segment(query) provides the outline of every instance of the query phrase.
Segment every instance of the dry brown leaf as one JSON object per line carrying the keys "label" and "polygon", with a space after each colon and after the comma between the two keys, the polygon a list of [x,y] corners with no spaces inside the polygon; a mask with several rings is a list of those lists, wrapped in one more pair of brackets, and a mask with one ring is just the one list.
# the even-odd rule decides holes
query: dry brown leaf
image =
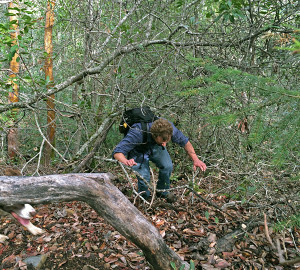
{"label": "dry brown leaf", "polygon": [[218,260],[216,264],[215,263],[215,267],[222,269],[230,266],[231,264],[224,260]]}

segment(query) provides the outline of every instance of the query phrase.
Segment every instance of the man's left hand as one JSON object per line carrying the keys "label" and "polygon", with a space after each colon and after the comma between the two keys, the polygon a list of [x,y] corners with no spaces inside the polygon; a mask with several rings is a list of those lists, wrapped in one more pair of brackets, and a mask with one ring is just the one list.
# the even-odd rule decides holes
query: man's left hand
{"label": "man's left hand", "polygon": [[194,164],[193,168],[195,171],[198,166],[202,171],[205,171],[207,167],[205,163],[198,159],[199,160],[194,161]]}

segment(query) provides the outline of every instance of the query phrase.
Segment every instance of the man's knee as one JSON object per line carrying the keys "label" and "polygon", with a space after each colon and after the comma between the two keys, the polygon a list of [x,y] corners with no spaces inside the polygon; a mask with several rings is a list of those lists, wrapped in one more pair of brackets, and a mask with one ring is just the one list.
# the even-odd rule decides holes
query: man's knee
{"label": "man's knee", "polygon": [[158,168],[163,171],[170,172],[170,174],[173,170],[173,166],[172,162],[169,162],[164,164],[160,167]]}

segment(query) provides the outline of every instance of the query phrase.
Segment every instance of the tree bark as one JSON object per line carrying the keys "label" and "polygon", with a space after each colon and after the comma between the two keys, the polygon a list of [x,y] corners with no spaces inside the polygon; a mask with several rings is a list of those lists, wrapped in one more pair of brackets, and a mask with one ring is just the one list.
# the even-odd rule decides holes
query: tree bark
{"label": "tree bark", "polygon": [[95,174],[75,174],[53,175],[34,177],[13,177],[0,176],[0,206],[24,203],[37,204],[46,204],[51,202],[66,201],[83,201],[90,205],[95,211],[124,236],[131,241],[142,250],[147,260],[155,270],[169,270],[173,269],[169,263],[174,262],[178,270],[183,263],[186,269],[190,268],[188,264],[180,259],[178,255],[166,245],[158,231],[118,189],[111,183],[112,175],[108,173],[97,173]]}
{"label": "tree bark", "polygon": [[[18,109],[16,108],[11,110],[11,114],[12,126],[8,129],[7,140],[7,144],[8,156],[11,160],[17,157],[19,150],[18,133],[18,129],[16,125],[16,121],[18,113]],[[9,92],[9,103],[15,103],[19,101],[19,87],[17,77],[19,73],[20,65],[18,60],[19,56],[19,51],[20,50],[16,49],[15,53],[10,62],[10,72],[9,76],[10,78],[10,83],[12,87],[12,92]],[[19,25],[18,18],[18,12],[13,8],[19,8],[18,4],[14,2],[9,2],[9,13],[14,15],[9,16],[11,22],[16,21],[11,26],[11,38],[12,42],[11,47],[18,46]]]}
{"label": "tree bark", "polygon": [[[50,89],[54,86],[53,65],[53,47],[52,36],[54,21],[54,11],[55,1],[48,1],[47,4],[46,20],[45,25],[45,31],[44,42],[46,55],[44,68],[45,72],[45,79],[49,78],[49,82],[46,89]],[[55,121],[55,95],[53,94],[47,98],[47,138],[49,142],[45,143],[44,159],[45,165],[49,165],[52,157],[54,156],[54,152],[52,148],[49,143],[54,147],[55,141],[56,124]]]}
{"label": "tree bark", "polygon": [[114,120],[112,119],[107,120],[109,121],[104,121],[101,126],[102,127],[103,126],[102,132],[101,132],[96,140],[93,145],[88,154],[81,160],[79,162],[75,167],[73,170],[73,173],[77,173],[84,169],[88,163],[94,156],[96,152],[99,148],[100,146],[106,138],[108,132],[114,123]]}

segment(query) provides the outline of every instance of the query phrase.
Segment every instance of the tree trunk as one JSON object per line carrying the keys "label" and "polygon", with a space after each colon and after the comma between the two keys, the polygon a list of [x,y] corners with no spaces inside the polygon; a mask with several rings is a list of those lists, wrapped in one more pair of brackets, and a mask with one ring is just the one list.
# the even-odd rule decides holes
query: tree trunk
{"label": "tree trunk", "polygon": [[106,138],[107,134],[114,123],[114,120],[108,118],[108,121],[103,121],[102,126],[101,124],[100,128],[103,127],[102,130],[102,131],[98,136],[98,137],[95,141],[92,147],[89,151],[87,155],[78,162],[72,172],[75,173],[77,173],[83,170],[89,162],[94,156],[98,150],[100,146]]}
{"label": "tree trunk", "polygon": [[[77,130],[76,130],[73,143],[74,147],[74,154],[76,154],[78,150],[79,152],[81,140],[83,127],[82,120],[80,115],[76,114],[75,118],[77,123]],[[83,80],[75,84],[74,89],[72,92],[72,105],[78,105],[78,92],[83,82]]]}
{"label": "tree trunk", "polygon": [[169,270],[173,269],[169,263],[174,262],[178,270],[183,263],[186,270],[189,267],[187,263],[181,260],[179,256],[165,244],[159,232],[117,188],[109,181],[114,177],[110,174],[100,173],[94,174],[76,174],[54,175],[35,177],[10,177],[0,176],[0,205],[9,205],[21,203],[40,204],[62,201],[82,201],[88,204],[101,216],[124,236],[144,251],[143,252],[147,260],[155,270]]}
{"label": "tree trunk", "polygon": [[[19,87],[16,78],[19,73],[20,66],[18,58],[19,58],[19,50],[16,48],[15,53],[10,62],[10,81],[12,88],[12,92],[9,93],[9,103],[14,103],[19,101]],[[8,156],[11,160],[17,156],[19,147],[18,140],[18,128],[14,127],[18,112],[16,108],[11,111],[12,127],[9,128],[7,136]],[[11,26],[11,36],[12,42],[11,46],[14,47],[18,45],[18,39],[19,31],[17,10],[13,8],[19,8],[15,2],[9,2],[9,13],[14,14],[9,16],[11,22],[16,21]]]}
{"label": "tree trunk", "polygon": [[[52,35],[52,31],[54,23],[54,9],[55,1],[48,1],[47,4],[46,20],[45,27],[45,31],[44,42],[46,55],[45,64],[45,78],[49,80],[47,87],[48,89],[54,86],[53,79],[54,81],[53,72],[53,50]],[[55,95],[53,94],[47,98],[47,125],[48,127],[47,132],[47,136],[48,142],[46,142],[45,147],[44,155],[45,165],[49,165],[51,158],[54,153],[53,149],[50,145],[54,146],[55,142],[55,133],[56,129],[55,118]]]}

